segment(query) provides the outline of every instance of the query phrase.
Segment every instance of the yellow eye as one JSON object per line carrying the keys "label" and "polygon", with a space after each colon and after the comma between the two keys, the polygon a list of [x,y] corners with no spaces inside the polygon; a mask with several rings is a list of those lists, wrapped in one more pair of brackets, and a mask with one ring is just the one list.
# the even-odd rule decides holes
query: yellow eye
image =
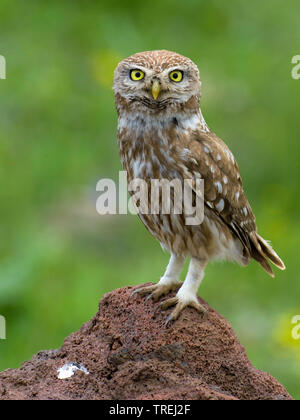
{"label": "yellow eye", "polygon": [[176,71],[172,71],[169,75],[169,77],[172,81],[176,82],[180,82],[183,78],[183,72],[178,70],[174,70]]}
{"label": "yellow eye", "polygon": [[130,78],[134,81],[138,81],[143,79],[145,75],[141,70],[135,69],[130,72]]}

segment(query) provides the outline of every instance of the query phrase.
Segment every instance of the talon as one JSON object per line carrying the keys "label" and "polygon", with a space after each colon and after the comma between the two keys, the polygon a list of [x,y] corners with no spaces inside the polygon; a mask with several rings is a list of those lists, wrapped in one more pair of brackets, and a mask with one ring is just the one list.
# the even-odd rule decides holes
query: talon
{"label": "talon", "polygon": [[157,301],[160,297],[167,294],[171,291],[173,291],[181,287],[182,284],[179,282],[172,282],[174,283],[166,284],[159,284],[159,283],[152,286],[150,286],[139,288],[135,290],[131,293],[131,296],[134,296],[136,294],[143,296],[148,295],[145,301],[148,301],[152,297],[153,301]]}
{"label": "talon", "polygon": [[168,309],[169,307],[173,306],[178,303],[178,298],[176,297],[172,298],[171,298],[164,301],[160,304],[161,309],[164,310]]}
{"label": "talon", "polygon": [[[155,308],[154,313],[156,313],[159,308],[162,310],[166,310],[171,307],[176,306],[172,312],[168,317],[165,323],[165,327],[169,326],[170,322],[176,321],[181,313],[185,308],[189,306],[201,313],[207,312],[207,309],[196,300],[187,300],[183,299],[177,295],[177,296],[167,299],[162,302]],[[147,295],[144,302],[151,300],[156,301],[163,295],[165,295],[171,291],[175,290],[181,286],[181,283],[175,282],[171,284],[157,284],[136,289],[131,294],[131,296],[138,294],[138,295],[143,296]]]}
{"label": "talon", "polygon": [[131,293],[131,296],[135,296],[133,295],[137,294],[141,296],[144,296],[152,293],[152,292],[156,287],[156,285],[152,285],[154,286],[150,286],[139,288],[135,290]]}
{"label": "talon", "polygon": [[208,312],[206,308],[198,302],[191,302],[190,305],[192,307],[198,311],[198,312],[202,313],[206,313]]}
{"label": "talon", "polygon": [[152,298],[153,297],[153,293],[151,293],[145,298],[145,302],[146,302]]}
{"label": "talon", "polygon": [[154,314],[156,315],[158,310],[161,310],[161,304],[159,304],[155,306],[154,310]]}
{"label": "talon", "polygon": [[176,297],[168,299],[164,301],[159,305],[162,310],[166,310],[172,306],[176,305],[174,309],[167,319],[165,325],[166,328],[172,320],[173,321],[177,320],[179,316],[184,309],[189,306],[195,309],[199,312],[202,313],[206,313],[207,309],[197,301],[193,301],[187,302],[181,300],[176,295]]}
{"label": "talon", "polygon": [[169,317],[168,315],[168,317],[165,324],[165,328],[167,328],[169,325],[172,320],[173,322],[173,318],[171,314]]}

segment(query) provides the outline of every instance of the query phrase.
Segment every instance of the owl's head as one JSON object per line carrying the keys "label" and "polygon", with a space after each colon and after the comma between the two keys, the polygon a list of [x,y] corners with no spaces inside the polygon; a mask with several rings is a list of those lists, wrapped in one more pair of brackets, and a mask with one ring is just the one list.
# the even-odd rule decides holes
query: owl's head
{"label": "owl's head", "polygon": [[199,78],[199,72],[197,66],[189,59],[179,54],[164,50],[155,50],[135,54],[125,59],[119,63],[115,71],[113,88],[116,98],[125,100],[126,105],[139,105],[154,110],[159,110],[164,109],[171,105],[177,105],[181,106],[192,98],[199,104],[201,82]]}

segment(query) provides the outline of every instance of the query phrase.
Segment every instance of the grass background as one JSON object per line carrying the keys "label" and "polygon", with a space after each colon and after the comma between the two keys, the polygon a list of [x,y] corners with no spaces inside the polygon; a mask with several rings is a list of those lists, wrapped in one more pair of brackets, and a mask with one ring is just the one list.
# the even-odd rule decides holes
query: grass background
{"label": "grass background", "polygon": [[300,340],[293,340],[291,318],[300,313],[299,248],[300,223],[299,172],[299,128],[300,82],[291,78],[291,58],[300,52],[299,0],[243,1],[166,0],[146,2],[118,1],[57,1],[46,2],[2,0],[0,4],[0,53],[7,59],[7,79],[0,82],[0,312],[7,319],[7,340],[0,340],[0,370],[17,367],[39,350],[61,346],[65,336],[77,329],[95,313],[98,302],[104,293],[119,287],[157,280],[164,270],[168,257],[135,216],[99,216],[95,209],[97,180],[104,177],[116,179],[121,168],[116,141],[116,115],[111,87],[114,68],[119,60],[135,52],[153,49],[169,49],[190,57],[199,65],[203,85],[201,105],[207,123],[230,147],[239,163],[247,195],[256,215],[260,233],[272,242],[288,268],[271,280],[255,262],[244,269],[228,263],[209,266],[199,294],[230,321],[253,364],[275,376],[295,398],[300,399]]}

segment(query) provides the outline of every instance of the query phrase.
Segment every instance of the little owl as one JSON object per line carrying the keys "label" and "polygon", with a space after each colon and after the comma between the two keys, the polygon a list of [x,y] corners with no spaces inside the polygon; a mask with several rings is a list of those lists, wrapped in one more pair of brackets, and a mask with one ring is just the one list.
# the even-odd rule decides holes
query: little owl
{"label": "little owl", "polygon": [[[203,313],[206,309],[198,302],[197,294],[207,263],[212,260],[230,260],[246,266],[252,258],[259,262],[269,275],[274,276],[268,260],[280,269],[285,269],[284,264],[266,240],[258,234],[254,215],[244,192],[238,166],[231,152],[224,142],[213,133],[206,124],[199,107],[201,83],[197,66],[189,59],[176,53],[162,50],[134,54],[119,63],[115,71],[114,82],[115,101],[118,114],[118,141],[122,165],[127,174],[128,183],[134,179],[143,179],[151,189],[151,179],[158,180],[189,179],[193,182],[198,178],[204,179],[204,217],[202,223],[197,225],[186,224],[186,214],[165,213],[161,210],[155,214],[139,212],[139,216],[149,232],[160,242],[163,248],[170,251],[171,257],[165,272],[157,284],[139,289],[134,292],[157,300],[171,291],[178,290],[176,297],[163,301],[160,306],[164,309],[176,306],[166,322],[177,319],[181,311],[188,305]],[[187,275],[184,283],[179,283],[179,275],[187,256],[191,259]]]}

